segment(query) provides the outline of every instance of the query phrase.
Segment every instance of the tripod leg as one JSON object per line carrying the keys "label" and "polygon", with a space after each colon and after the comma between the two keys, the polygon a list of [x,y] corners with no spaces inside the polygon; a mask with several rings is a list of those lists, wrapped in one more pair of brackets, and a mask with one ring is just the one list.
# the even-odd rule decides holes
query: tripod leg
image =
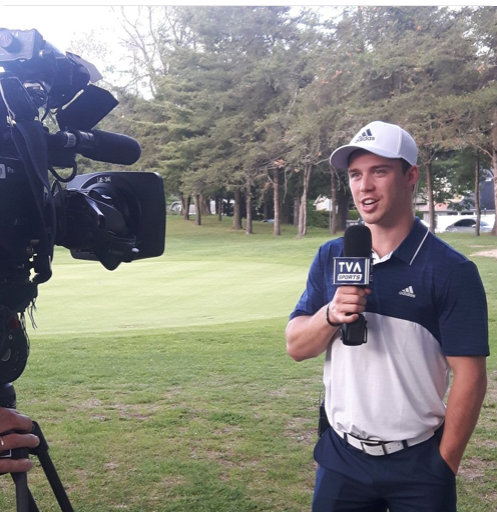
{"label": "tripod leg", "polygon": [[33,497],[29,489],[27,481],[27,473],[11,473],[12,478],[15,484],[16,492],[16,498],[17,512],[40,512]]}
{"label": "tripod leg", "polygon": [[37,454],[42,467],[48,480],[62,512],[74,512],[74,511],[53,463],[47,451],[46,453]]}
{"label": "tripod leg", "polygon": [[40,444],[34,449],[29,452],[37,456],[48,480],[62,512],[74,512],[74,511],[53,463],[48,452],[49,447],[39,426],[36,422],[33,422],[34,426],[33,432],[40,440]]}

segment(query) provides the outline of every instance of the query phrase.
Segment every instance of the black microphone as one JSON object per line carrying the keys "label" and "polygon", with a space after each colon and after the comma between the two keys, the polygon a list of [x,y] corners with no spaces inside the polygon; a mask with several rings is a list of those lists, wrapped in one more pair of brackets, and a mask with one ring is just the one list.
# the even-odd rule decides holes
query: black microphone
{"label": "black microphone", "polygon": [[[368,286],[372,280],[371,275],[371,263],[372,237],[370,229],[364,225],[353,225],[345,229],[343,245],[343,257],[334,258],[334,285],[343,285]],[[367,341],[367,323],[365,317],[359,313],[359,318],[355,321],[351,323],[346,323],[342,328],[342,340],[344,345],[355,346],[361,345]]]}
{"label": "black microphone", "polygon": [[49,134],[49,149],[65,149],[73,151],[93,160],[116,164],[130,165],[134,163],[140,158],[141,150],[139,143],[131,137],[121,134],[99,130],[93,130],[86,132],[75,130],[69,130],[53,134]]}

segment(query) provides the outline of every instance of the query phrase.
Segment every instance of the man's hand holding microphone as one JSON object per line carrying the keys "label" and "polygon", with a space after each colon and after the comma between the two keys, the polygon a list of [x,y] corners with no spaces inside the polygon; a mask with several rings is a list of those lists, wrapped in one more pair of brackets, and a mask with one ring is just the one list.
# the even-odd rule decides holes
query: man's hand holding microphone
{"label": "man's hand holding microphone", "polygon": [[372,238],[370,229],[363,225],[352,225],[344,232],[343,257],[334,258],[334,283],[338,287],[333,299],[326,308],[326,319],[331,326],[336,327],[342,325],[342,340],[345,345],[354,346],[361,345],[367,341],[367,335],[366,320],[362,314],[365,310],[367,297],[371,292],[369,286],[371,279],[371,262]]}
{"label": "man's hand holding microphone", "polygon": [[300,315],[293,318],[288,324],[286,329],[287,351],[292,358],[299,361],[318,356],[329,347],[330,339],[341,327],[342,335],[342,341],[347,345],[360,345],[365,342],[366,332],[365,318],[360,314],[365,312],[367,297],[371,292],[369,288],[371,273],[371,259],[372,241],[370,228],[363,225],[355,225],[347,228],[344,234],[343,257],[334,258],[334,283],[337,287],[333,299],[312,315]]}
{"label": "man's hand holding microphone", "polygon": [[358,320],[358,315],[364,312],[366,307],[367,297],[371,292],[370,288],[365,288],[357,286],[340,286],[337,290],[333,299],[329,304],[328,311],[328,319],[333,326],[340,326],[345,323],[351,323]]}

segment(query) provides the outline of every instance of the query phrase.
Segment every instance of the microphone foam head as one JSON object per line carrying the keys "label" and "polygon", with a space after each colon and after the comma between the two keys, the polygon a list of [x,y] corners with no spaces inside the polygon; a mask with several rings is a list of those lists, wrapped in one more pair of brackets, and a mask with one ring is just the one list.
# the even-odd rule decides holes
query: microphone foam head
{"label": "microphone foam head", "polygon": [[344,257],[359,257],[368,258],[371,256],[372,244],[372,237],[370,229],[364,225],[352,225],[345,230],[344,237]]}

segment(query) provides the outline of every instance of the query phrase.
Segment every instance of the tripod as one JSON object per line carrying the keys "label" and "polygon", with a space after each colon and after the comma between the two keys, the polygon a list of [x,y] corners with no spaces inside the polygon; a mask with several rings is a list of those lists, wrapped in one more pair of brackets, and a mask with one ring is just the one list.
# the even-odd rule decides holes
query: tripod
{"label": "tripod", "polygon": [[[33,421],[34,426],[33,433],[40,439],[40,443],[35,449],[17,449],[11,450],[11,457],[15,459],[26,458],[31,454],[37,456],[62,512],[74,512],[74,511],[53,463],[48,453],[49,447],[39,425]],[[16,492],[16,500],[17,512],[40,512],[28,486],[27,473],[10,473],[15,484]],[[12,408],[16,408],[16,396],[14,388],[12,384],[6,384],[0,387],[0,407]]]}

